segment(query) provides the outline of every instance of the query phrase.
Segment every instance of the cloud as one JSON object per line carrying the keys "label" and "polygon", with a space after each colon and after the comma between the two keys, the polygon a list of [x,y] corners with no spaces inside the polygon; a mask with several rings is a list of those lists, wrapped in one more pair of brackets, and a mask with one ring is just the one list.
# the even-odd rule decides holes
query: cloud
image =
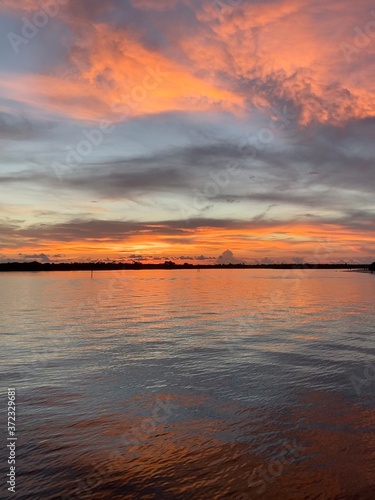
{"label": "cloud", "polygon": [[[301,132],[293,143],[278,137],[265,148],[259,144],[253,134],[228,137],[222,140],[219,134],[214,138],[200,137],[201,144],[189,145],[156,151],[152,149],[149,153],[132,155],[128,153],[125,158],[112,159],[100,158],[95,162],[95,152],[78,167],[64,167],[64,156],[53,155],[61,164],[62,182],[50,166],[0,174],[0,185],[34,184],[59,191],[87,193],[111,200],[154,196],[169,193],[182,197],[181,204],[194,213],[194,208],[212,205],[240,202],[257,204],[257,216],[266,217],[273,209],[272,205],[310,209],[323,207],[337,212],[356,209],[366,206],[371,211],[372,186],[375,181],[375,172],[372,160],[375,148],[371,138],[375,132],[375,119],[350,121],[345,127],[319,126],[310,129],[308,138]],[[182,117],[178,116],[173,122],[177,128],[181,123]],[[355,192],[356,196],[348,197],[348,191]],[[251,148],[256,154],[255,159],[251,155]],[[234,165],[235,173],[227,168]],[[249,144],[249,153],[243,143]],[[170,130],[169,124],[165,133]]]}
{"label": "cloud", "polygon": [[0,138],[3,139],[20,140],[29,139],[33,137],[33,127],[29,120],[22,118],[16,116],[5,112],[0,112]]}
{"label": "cloud", "polygon": [[[290,102],[298,113],[301,126],[313,122],[342,124],[348,120],[374,116],[374,97],[369,66],[371,37],[367,36],[368,42],[350,62],[346,61],[339,45],[344,42],[353,43],[356,25],[364,28],[371,19],[371,1],[364,1],[360,11],[352,2],[335,0],[328,5],[322,0],[315,0],[312,6],[301,0],[262,2],[243,2],[231,9],[228,15],[220,16],[212,1],[203,2],[198,6],[192,2],[183,2],[178,9],[176,1],[151,2],[147,0],[134,0],[126,5],[129,21],[124,20],[118,2],[72,2],[60,12],[60,19],[72,33],[69,41],[67,61],[48,75],[29,75],[13,85],[12,74],[2,74],[2,91],[5,96],[36,106],[42,105],[51,112],[82,119],[97,119],[110,116],[116,121],[132,116],[180,110],[227,110],[238,114],[256,109],[267,109]],[[168,16],[150,17],[156,10],[168,10]],[[21,8],[37,8],[38,2],[30,2]],[[154,39],[150,40],[150,20]],[[116,11],[121,22],[114,22]],[[66,76],[62,85],[61,74]],[[115,107],[122,112],[114,113]]]}
{"label": "cloud", "polygon": [[233,252],[229,250],[226,250],[218,257],[217,262],[219,264],[226,264],[224,265],[231,264],[238,264],[243,262],[234,257]]}
{"label": "cloud", "polygon": [[[218,252],[223,243],[233,244],[253,260],[262,260],[266,254],[271,259],[289,261],[293,258],[302,258],[308,261],[322,260],[363,259],[375,250],[373,240],[374,222],[369,220],[358,226],[359,213],[352,227],[343,225],[337,220],[325,224],[320,222],[310,223],[303,222],[285,223],[274,221],[248,221],[229,219],[191,219],[187,227],[184,221],[175,220],[152,222],[102,220],[74,221],[57,224],[42,224],[25,227],[1,224],[1,233],[3,253],[11,256],[11,252],[15,250],[30,257],[56,255],[59,248],[64,247],[64,254],[79,260],[85,260],[94,254],[98,258],[116,258],[119,253],[128,253],[137,256],[153,255],[153,261],[159,256],[169,255],[169,259],[186,255],[185,251],[193,248],[197,250],[209,249],[213,253]],[[230,251],[222,254],[218,261],[222,263],[242,263]],[[212,260],[202,254],[195,257],[195,261]],[[38,254],[29,251],[37,246],[45,251]]]}
{"label": "cloud", "polygon": [[213,260],[215,258],[213,257],[209,257],[202,255],[198,255],[200,256],[196,256],[195,259],[199,261],[209,260]]}
{"label": "cloud", "polygon": [[[50,258],[46,255],[43,253],[39,254],[19,254],[20,258],[27,261],[32,260],[37,260],[43,263],[47,263],[51,262]],[[58,256],[53,256],[56,257]]]}
{"label": "cloud", "polygon": [[139,254],[130,254],[132,255],[128,255],[127,258],[132,260],[141,262],[142,261],[146,261],[151,260],[149,259],[153,257],[147,256],[146,256]]}
{"label": "cloud", "polygon": [[132,0],[131,2],[132,6],[138,9],[145,10],[158,10],[162,11],[171,9],[175,8],[177,4],[177,0],[159,0],[156,2],[152,0]]}
{"label": "cloud", "polygon": [[203,255],[200,255],[196,256],[182,256],[178,257],[179,260],[192,261],[204,261],[209,260],[207,261],[215,260],[215,257],[211,257]]}
{"label": "cloud", "polygon": [[39,10],[40,3],[39,0],[24,0],[21,2],[15,2],[12,0],[2,0],[1,5],[3,9],[6,9],[18,11],[35,11]]}

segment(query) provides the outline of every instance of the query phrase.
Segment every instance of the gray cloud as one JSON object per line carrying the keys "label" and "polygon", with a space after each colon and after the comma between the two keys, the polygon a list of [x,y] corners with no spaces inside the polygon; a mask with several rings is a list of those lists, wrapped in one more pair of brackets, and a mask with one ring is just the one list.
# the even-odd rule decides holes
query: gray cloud
{"label": "gray cloud", "polygon": [[[275,141],[263,151],[258,150],[256,160],[251,160],[248,149],[239,147],[245,136],[221,142],[217,141],[199,145],[169,149],[158,153],[83,166],[72,172],[68,170],[61,183],[52,170],[39,168],[0,175],[0,185],[34,184],[57,191],[85,192],[107,199],[135,199],[139,196],[167,193],[185,196],[193,205],[198,193],[209,192],[206,207],[216,203],[250,202],[259,204],[260,214],[264,213],[263,219],[270,215],[264,212],[269,205],[276,204],[280,207],[306,207],[310,213],[312,208],[316,209],[315,215],[327,209],[342,213],[344,218],[348,210],[355,211],[362,210],[371,215],[373,206],[372,198],[375,181],[375,169],[373,163],[375,146],[371,138],[375,132],[375,119],[351,121],[344,127],[315,126],[300,132],[301,142],[289,147],[288,142]],[[228,176],[226,171],[228,164],[239,165],[239,175]],[[247,142],[256,145],[254,138],[249,137]],[[220,178],[225,180],[224,184],[220,186]],[[216,182],[216,189],[211,188]]]}
{"label": "gray cloud", "polygon": [[[197,218],[187,220],[170,220],[154,222],[121,221],[109,220],[75,220],[64,223],[49,225],[45,224],[31,226],[25,229],[8,227],[8,238],[19,238],[24,239],[58,241],[65,242],[78,240],[95,241],[103,240],[110,241],[122,241],[140,234],[155,235],[160,235],[164,237],[165,241],[192,242],[195,231],[202,228],[219,228],[250,232],[263,228],[269,228],[275,235],[284,233],[276,228],[285,226],[285,222],[274,219],[265,220],[255,217],[250,220]],[[369,213],[365,211],[347,211],[346,213],[337,217],[327,217],[323,219],[316,217],[313,222],[317,224],[336,225],[352,230],[366,230],[373,231],[375,227],[375,220],[374,213]],[[247,236],[250,240],[252,236]]]}
{"label": "gray cloud", "polygon": [[226,264],[224,265],[231,264],[239,264],[243,261],[238,260],[234,255],[232,251],[228,250],[226,250],[218,257],[217,262],[219,264]]}
{"label": "gray cloud", "polygon": [[[46,263],[51,262],[51,261],[48,255],[47,255],[43,253],[39,254],[19,254],[19,256],[21,259],[26,261],[31,260],[37,260],[43,263]],[[53,256],[56,257],[58,256]]]}
{"label": "gray cloud", "polygon": [[0,112],[0,138],[10,140],[28,140],[36,137],[35,130],[35,126],[28,119],[15,115],[3,112]]}

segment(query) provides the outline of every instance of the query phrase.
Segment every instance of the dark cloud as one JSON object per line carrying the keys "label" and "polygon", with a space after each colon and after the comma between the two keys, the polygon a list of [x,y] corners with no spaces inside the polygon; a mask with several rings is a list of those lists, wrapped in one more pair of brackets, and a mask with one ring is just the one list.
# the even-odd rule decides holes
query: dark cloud
{"label": "dark cloud", "polygon": [[27,228],[21,228],[16,226],[2,225],[2,237],[15,244],[23,244],[27,242],[31,245],[38,241],[56,241],[60,242],[81,241],[93,242],[104,241],[122,241],[141,234],[151,237],[158,235],[163,237],[164,241],[193,242],[191,238],[195,231],[202,228],[233,228],[237,230],[261,227],[260,223],[251,223],[244,221],[229,219],[190,219],[187,228],[184,220],[168,221],[146,222],[99,220],[81,221],[72,221],[64,223],[47,225],[47,224],[34,225]]}
{"label": "dark cloud", "polygon": [[178,257],[179,260],[192,261],[208,261],[215,260],[215,257],[212,257],[203,255],[200,255],[196,256],[182,256]]}
{"label": "dark cloud", "polygon": [[202,261],[207,260],[212,260],[216,258],[214,257],[209,257],[202,255],[198,255],[200,256],[196,256],[195,259],[198,260]]}
{"label": "dark cloud", "polygon": [[[333,190],[326,201],[340,197],[336,190],[342,189],[341,197],[345,197],[347,189],[370,195],[375,181],[375,170],[373,164],[374,145],[369,145],[370,136],[375,133],[375,121],[369,119],[364,121],[351,122],[344,128],[338,130],[333,127],[323,126],[311,129],[309,139],[289,147],[287,141],[282,143],[275,141],[263,150],[257,149],[256,138],[242,136],[228,141],[180,148],[116,161],[96,163],[75,169],[63,165],[60,172],[62,183],[51,168],[1,175],[0,183],[34,183],[60,189],[68,189],[76,191],[90,191],[100,196],[112,199],[123,198],[140,194],[149,194],[165,192],[191,195],[194,189],[210,191],[209,185],[216,184],[217,194],[208,198],[229,201],[250,196],[256,200],[270,202],[276,201],[316,206],[322,203],[322,196]],[[238,174],[228,174],[228,164],[238,168]],[[301,132],[301,138],[307,132]]]}
{"label": "dark cloud", "polygon": [[[192,229],[185,229],[178,221],[154,222],[145,222],[98,220],[92,220],[90,221],[73,221],[65,223],[50,225],[45,224],[32,226],[26,229],[18,229],[17,234],[25,239],[45,240],[66,242],[71,241],[97,241],[101,240],[112,241],[121,241],[140,234],[152,236],[161,234],[166,236],[179,235],[189,235]],[[199,222],[195,221],[195,227],[199,227]]]}
{"label": "dark cloud", "polygon": [[139,254],[132,254],[126,257],[129,259],[133,259],[132,260],[141,262],[142,261],[146,261],[150,260],[150,256],[146,256]]}
{"label": "dark cloud", "polygon": [[[307,256],[304,244],[316,244],[318,249],[326,245],[322,239],[322,234],[328,235],[333,232],[338,236],[346,237],[348,229],[373,234],[375,227],[375,221],[365,213],[358,213],[348,213],[345,218],[327,220],[323,224],[316,220],[314,232],[304,237],[295,238],[294,229],[288,230],[288,223],[266,220],[247,221],[231,219],[191,219],[187,230],[184,221],[170,221],[146,222],[99,220],[81,221],[77,220],[59,224],[41,224],[23,228],[17,225],[1,224],[1,245],[9,249],[14,249],[26,247],[35,248],[47,247],[53,244],[62,245],[66,242],[77,242],[85,247],[86,251],[95,251],[99,245],[110,247],[112,243],[123,242],[126,249],[126,241],[137,240],[140,235],[146,236],[162,245],[169,244],[190,245],[194,247],[201,238],[202,230],[209,235],[211,229],[231,230],[231,239],[235,238],[250,250],[252,242],[257,242],[252,251],[259,259],[263,259],[264,248],[259,246],[259,240],[267,241],[272,245],[272,241],[287,243],[290,247],[291,257],[311,259],[311,251]],[[51,257],[44,252],[22,253],[19,260],[41,260],[48,263],[52,259],[61,259],[65,255],[55,254]],[[217,259],[217,263],[239,263],[243,262],[228,249]],[[362,262],[373,260],[371,256],[371,244],[366,245],[362,233],[361,242],[356,251],[365,253],[368,257],[362,257]],[[140,261],[157,260],[158,256],[129,253],[124,250],[127,258]],[[192,260],[212,262],[215,258],[203,255],[189,256],[183,255],[178,259],[188,261]],[[333,253],[329,255],[331,261],[337,260],[345,249],[336,244]],[[276,255],[269,255],[274,261]],[[170,256],[161,259],[170,260]],[[264,235],[258,234],[260,229]]]}
{"label": "dark cloud", "polygon": [[15,140],[28,140],[36,137],[35,131],[35,127],[28,119],[18,116],[3,112],[0,112],[0,139]]}
{"label": "dark cloud", "polygon": [[[258,214],[247,217],[250,221],[266,227],[268,221],[274,224],[274,218],[282,208],[302,207],[308,210],[309,219],[316,222],[339,223],[352,228],[372,227],[374,214],[372,201],[375,173],[369,153],[371,148],[364,148],[359,152],[353,152],[354,142],[357,148],[363,138],[360,130],[364,130],[366,142],[371,129],[375,131],[373,119],[365,123],[350,123],[346,130],[337,131],[329,127],[315,130],[313,140],[309,144],[284,150],[283,154],[272,148],[263,152],[253,161],[246,158],[237,143],[210,144],[197,147],[182,148],[157,154],[108,163],[97,164],[66,174],[61,183],[51,170],[27,170],[0,175],[0,184],[35,184],[50,189],[75,192],[90,192],[102,198],[113,199],[132,199],[144,195],[148,197],[160,193],[175,193],[186,197],[185,208],[196,213],[214,204],[240,202],[251,203],[259,207]],[[99,221],[100,231],[112,238],[112,222],[104,228]],[[238,166],[238,174],[228,174],[227,164]],[[191,228],[192,220],[185,222],[185,230]],[[133,230],[130,223],[126,231]]]}
{"label": "dark cloud", "polygon": [[[46,263],[51,262],[50,257],[43,253],[40,254],[19,254],[19,256],[21,259],[26,261],[31,260],[37,260],[41,262]],[[56,257],[58,256],[53,256]]]}

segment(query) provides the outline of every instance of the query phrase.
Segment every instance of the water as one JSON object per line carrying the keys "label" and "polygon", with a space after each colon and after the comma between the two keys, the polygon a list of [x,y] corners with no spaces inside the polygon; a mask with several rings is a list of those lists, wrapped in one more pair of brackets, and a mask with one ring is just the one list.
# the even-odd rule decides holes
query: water
{"label": "water", "polygon": [[[5,415],[7,386],[17,388],[17,498],[37,499],[64,498],[113,499],[293,499],[374,498],[375,472],[375,359],[374,322],[375,276],[337,271],[225,270],[135,271],[90,273],[13,273],[0,275],[1,346],[1,450],[6,450]],[[8,467],[3,453],[1,462],[2,498],[6,498],[5,477]]]}

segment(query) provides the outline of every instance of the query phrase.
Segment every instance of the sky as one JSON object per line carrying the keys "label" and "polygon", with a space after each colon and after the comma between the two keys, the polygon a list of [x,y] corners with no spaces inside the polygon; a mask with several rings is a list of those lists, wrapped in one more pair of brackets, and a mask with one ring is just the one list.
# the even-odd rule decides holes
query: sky
{"label": "sky", "polygon": [[375,165],[375,100],[374,96],[375,6],[367,0],[115,0],[0,0],[0,260],[75,261],[98,260],[202,262],[371,262],[375,260]]}

